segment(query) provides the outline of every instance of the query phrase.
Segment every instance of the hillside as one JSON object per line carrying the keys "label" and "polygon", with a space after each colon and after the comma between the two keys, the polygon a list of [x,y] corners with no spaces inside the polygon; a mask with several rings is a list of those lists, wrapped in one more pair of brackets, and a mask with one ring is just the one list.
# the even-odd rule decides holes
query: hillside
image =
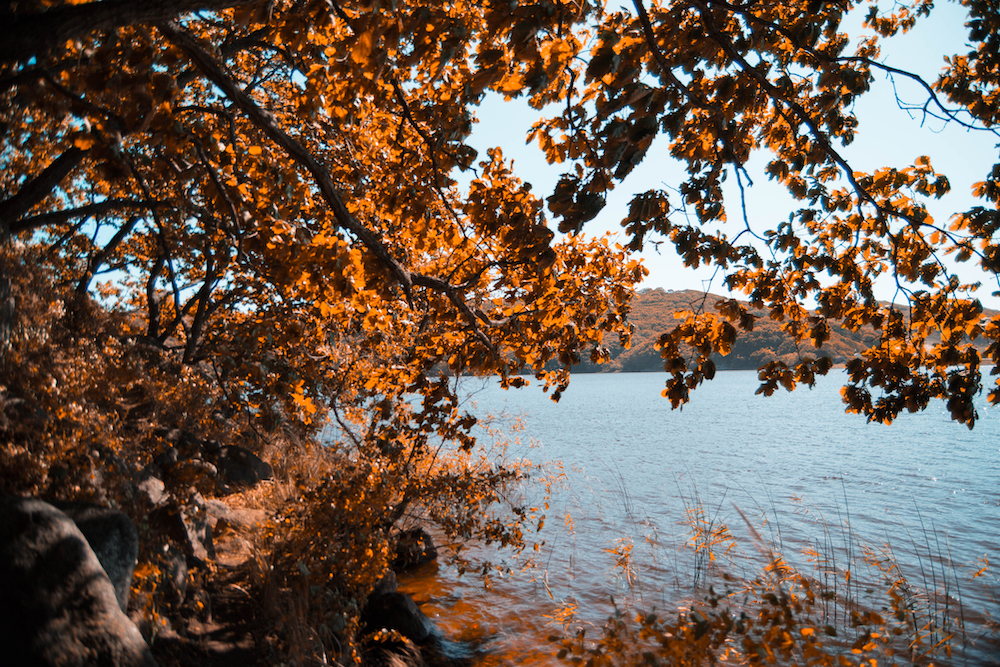
{"label": "hillside", "polygon": [[[692,290],[672,291],[657,288],[638,291],[633,299],[630,320],[635,328],[630,349],[625,351],[616,341],[609,341],[610,363],[599,365],[587,361],[573,368],[574,372],[660,371],[663,367],[660,355],[654,344],[660,335],[676,325],[675,312],[683,310],[714,312],[714,303],[725,297]],[[792,362],[798,354],[794,342],[780,330],[780,323],[770,319],[764,311],[751,311],[758,316],[752,332],[741,332],[731,353],[725,357],[717,356],[713,358],[719,370],[756,369],[767,360],[776,359]],[[844,363],[869,344],[875,335],[871,330],[855,332],[834,327],[828,340],[819,351],[807,342],[803,344],[802,354],[831,356],[835,364]]]}

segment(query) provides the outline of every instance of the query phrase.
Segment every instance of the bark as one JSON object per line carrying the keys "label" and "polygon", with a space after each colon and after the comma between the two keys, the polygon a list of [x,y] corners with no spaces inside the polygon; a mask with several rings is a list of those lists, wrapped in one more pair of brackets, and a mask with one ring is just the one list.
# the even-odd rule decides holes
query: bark
{"label": "bark", "polygon": [[232,7],[250,4],[259,0],[104,0],[78,5],[64,5],[39,13],[0,11],[0,62],[12,61],[26,63],[49,48],[69,40],[85,38],[93,33],[132,25],[156,23],[176,18],[183,14],[200,11],[218,11]]}
{"label": "bark", "polygon": [[340,226],[349,231],[377,256],[401,284],[408,300],[412,300],[411,293],[413,286],[418,285],[443,292],[462,313],[473,332],[494,356],[499,356],[496,347],[480,327],[477,318],[456,287],[442,279],[410,272],[395,259],[377,236],[349,212],[328,172],[308,149],[284,130],[271,113],[263,109],[243,90],[234,81],[196,39],[175,23],[165,22],[157,27],[168,39],[185,52],[199,70],[231,100],[237,108],[241,111],[277,145],[283,149],[294,161],[310,173]]}
{"label": "bark", "polygon": [[408,295],[413,284],[409,272],[393,258],[375,234],[349,212],[328,172],[306,147],[286,132],[271,113],[263,109],[245,92],[234,81],[210,55],[197,40],[175,23],[165,22],[157,27],[168,39],[185,52],[199,70],[231,100],[237,108],[241,111],[277,145],[283,149],[294,161],[310,173],[340,226],[353,234],[386,265],[399,281]]}
{"label": "bark", "polygon": [[79,219],[113,212],[129,210],[151,210],[155,208],[165,208],[172,205],[167,202],[160,202],[153,200],[108,199],[102,202],[86,205],[76,208],[53,211],[41,214],[28,218],[16,220],[10,224],[8,231],[11,235],[37,229],[45,226],[64,223],[70,220]]}
{"label": "bark", "polygon": [[0,203],[0,238],[4,238],[9,234],[15,232],[17,220],[52,192],[62,181],[81,161],[86,152],[74,146],[60,155],[37,176],[23,185],[16,194]]}

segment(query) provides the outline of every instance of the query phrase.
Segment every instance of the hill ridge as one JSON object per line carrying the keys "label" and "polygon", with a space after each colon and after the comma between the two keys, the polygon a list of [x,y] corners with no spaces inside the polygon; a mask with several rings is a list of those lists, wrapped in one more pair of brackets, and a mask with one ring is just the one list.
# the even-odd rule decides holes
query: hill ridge
{"label": "hill ridge", "polygon": [[[638,290],[633,297],[630,321],[635,328],[630,349],[626,350],[615,341],[607,343],[611,358],[608,363],[598,364],[586,361],[574,367],[572,372],[628,372],[663,371],[663,363],[655,344],[660,335],[678,324],[673,313],[683,310],[715,312],[714,303],[730,298],[716,294],[688,289],[674,291],[658,287]],[[713,355],[712,359],[719,370],[742,370],[755,369],[770,360],[793,362],[801,355],[830,356],[835,364],[844,364],[870,345],[877,335],[873,329],[864,329],[854,332],[832,324],[830,338],[818,350],[808,341],[801,342],[798,348],[789,336],[780,329],[780,322],[771,319],[765,311],[749,308],[757,318],[752,332],[741,331],[729,356]],[[749,307],[749,301],[738,299],[742,303]]]}

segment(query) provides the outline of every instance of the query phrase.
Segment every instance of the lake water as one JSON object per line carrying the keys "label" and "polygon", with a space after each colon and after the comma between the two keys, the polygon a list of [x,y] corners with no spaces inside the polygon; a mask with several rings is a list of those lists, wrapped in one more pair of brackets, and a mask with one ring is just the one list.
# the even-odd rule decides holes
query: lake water
{"label": "lake water", "polygon": [[[659,393],[666,378],[660,373],[574,375],[569,389],[557,405],[536,387],[506,391],[480,380],[465,383],[473,413],[497,417],[499,424],[522,424],[509,453],[548,466],[565,477],[549,499],[545,528],[528,539],[544,541],[531,567],[493,582],[489,591],[475,575],[458,576],[457,569],[445,566],[402,579],[400,587],[410,592],[448,635],[475,642],[479,664],[558,664],[547,636],[559,631],[558,613],[575,607],[575,622],[598,625],[614,610],[611,603],[672,610],[697,594],[704,563],[690,546],[689,510],[699,506],[715,527],[724,522],[739,541],[732,558],[719,557],[718,566],[737,575],[751,575],[760,562],[758,542],[766,541],[800,569],[819,579],[837,580],[844,595],[843,570],[851,568],[856,586],[866,573],[861,543],[878,549],[887,543],[915,590],[938,591],[937,600],[962,598],[966,631],[974,637],[985,633],[989,614],[1000,612],[994,593],[995,569],[971,582],[984,556],[996,556],[1000,519],[1000,411],[987,407],[983,397],[978,424],[973,431],[951,421],[941,402],[922,413],[905,415],[890,426],[866,423],[863,417],[845,414],[838,393],[846,375],[835,370],[812,390],[804,388],[766,398],[755,394],[756,372],[724,372],[698,389],[683,410],[672,410]],[[957,654],[957,663],[992,664],[991,644],[979,638],[973,647]],[[632,544],[629,572],[617,566],[615,549]],[[814,547],[831,560],[823,568],[803,552]],[[528,488],[522,491],[541,502],[541,490]]]}

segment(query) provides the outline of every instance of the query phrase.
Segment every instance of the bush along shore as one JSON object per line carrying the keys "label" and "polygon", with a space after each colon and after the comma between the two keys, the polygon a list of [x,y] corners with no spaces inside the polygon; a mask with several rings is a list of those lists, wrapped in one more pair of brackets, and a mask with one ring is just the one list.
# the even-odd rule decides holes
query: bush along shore
{"label": "bush along shore", "polygon": [[[145,510],[137,525],[128,514],[86,502],[44,501],[31,498],[7,498],[0,503],[0,591],[4,592],[0,606],[9,666],[80,665],[138,666],[328,664],[350,656],[353,662],[369,665],[458,665],[468,663],[474,649],[444,637],[407,594],[396,590],[396,573],[435,563],[439,553],[429,533],[421,527],[390,530],[383,545],[389,561],[357,562],[353,570],[331,578],[322,593],[306,589],[311,573],[306,560],[295,560],[295,575],[282,572],[274,545],[281,521],[273,505],[278,494],[283,504],[292,499],[280,491],[285,485],[269,474],[252,481],[245,477],[224,496],[206,498],[198,491],[181,502],[164,488],[169,468],[156,470],[137,486],[134,501]],[[367,591],[344,603],[340,577],[373,582]],[[260,472],[271,468],[246,451],[240,459],[252,461]],[[327,602],[325,609],[315,609],[315,596]],[[339,651],[328,654],[327,643]]]}
{"label": "bush along shore", "polygon": [[[36,251],[24,245],[0,245],[5,287],[18,307],[3,314],[0,367],[0,498],[34,498],[58,509],[68,502],[113,509],[134,526],[137,538],[128,614],[159,664],[202,664],[191,656],[202,654],[232,664],[362,663],[372,636],[383,629],[362,621],[365,605],[403,550],[399,537],[419,522],[434,524],[451,543],[474,539],[503,548],[522,549],[524,528],[536,521],[530,508],[507,502],[503,491],[529,475],[532,466],[481,448],[469,434],[477,420],[461,411],[448,379],[418,374],[393,396],[370,394],[356,376],[329,375],[329,403],[303,394],[295,375],[296,361],[281,357],[273,347],[234,375],[217,365],[219,358],[182,361],[177,339],[153,340],[132,312],[107,307],[38,269]],[[52,605],[39,607],[36,631],[11,633],[12,642],[24,642],[27,665],[44,664],[38,653],[61,622]],[[81,639],[78,664],[126,659]],[[17,619],[34,602],[12,594],[4,614]],[[24,545],[38,544],[40,559],[64,540],[28,536]],[[376,373],[383,361],[359,349],[355,360]],[[74,532],[74,547],[101,560],[101,547],[83,549],[87,542]],[[336,438],[325,435],[326,424],[337,424]],[[88,554],[84,559],[94,573],[101,568]],[[424,396],[424,405],[413,404],[412,395]],[[73,520],[54,523],[69,530]]]}

